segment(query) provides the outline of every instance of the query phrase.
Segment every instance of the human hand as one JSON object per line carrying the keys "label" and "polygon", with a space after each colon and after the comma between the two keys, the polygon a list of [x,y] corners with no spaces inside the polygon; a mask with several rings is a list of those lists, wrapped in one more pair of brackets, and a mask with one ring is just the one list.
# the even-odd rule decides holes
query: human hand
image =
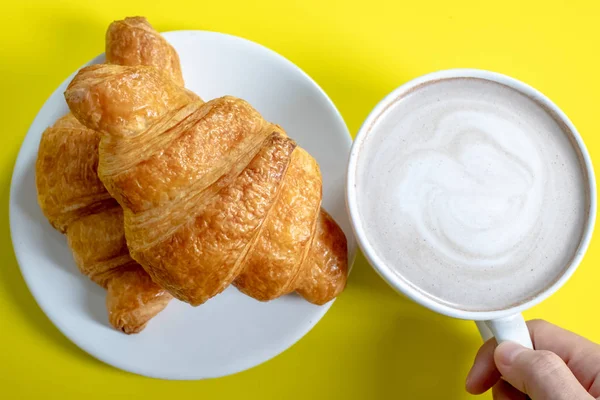
{"label": "human hand", "polygon": [[473,366],[467,377],[466,384],[467,391],[472,394],[481,394],[492,388],[494,400],[520,400],[527,399],[526,395],[535,400],[600,400],[600,346],[580,336],[542,320],[532,320],[527,323],[535,350],[531,350],[509,341],[498,345],[495,339],[491,339],[482,345],[475,358]]}

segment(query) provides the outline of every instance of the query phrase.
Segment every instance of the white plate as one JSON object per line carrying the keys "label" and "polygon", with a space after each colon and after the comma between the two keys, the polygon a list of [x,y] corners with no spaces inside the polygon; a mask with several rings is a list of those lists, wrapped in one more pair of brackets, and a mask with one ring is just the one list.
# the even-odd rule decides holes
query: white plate
{"label": "white plate", "polygon": [[[78,272],[64,236],[51,228],[36,202],[35,161],[42,132],[68,111],[63,95],[71,75],[49,98],[35,119],[22,145],[13,173],[10,197],[10,222],[13,245],[25,281],[43,311],[68,338],[91,355],[118,368],[146,376],[169,379],[197,379],[223,376],[253,367],[275,356],[295,343],[319,321],[332,304],[314,306],[295,295],[289,295],[268,303],[261,303],[243,295],[232,287],[196,309],[175,300],[161,313],[153,319],[141,334],[128,336],[112,329],[108,323],[105,307],[105,292]],[[323,205],[342,227],[348,239],[350,261],[354,258],[356,246],[345,209],[344,188],[346,165],[352,140],[342,118],[332,102],[313,80],[292,63],[276,53],[250,41],[218,33],[195,31],[177,31],[164,34],[179,53],[186,85],[206,100],[225,95],[233,95],[246,99],[268,119],[280,124],[288,134],[315,157],[322,169],[324,190]],[[105,61],[102,54],[89,63],[99,63]]]}

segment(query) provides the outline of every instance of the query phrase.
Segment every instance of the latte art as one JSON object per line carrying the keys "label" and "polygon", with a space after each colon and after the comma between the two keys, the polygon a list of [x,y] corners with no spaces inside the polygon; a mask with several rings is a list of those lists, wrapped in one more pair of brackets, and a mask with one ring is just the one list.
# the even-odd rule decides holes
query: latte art
{"label": "latte art", "polygon": [[439,301],[464,310],[489,310],[502,309],[525,301],[556,280],[574,255],[581,238],[585,223],[587,194],[579,155],[562,126],[539,104],[515,90],[494,82],[478,79],[448,79],[426,84],[398,100],[379,117],[366,137],[358,160],[357,177],[358,205],[363,216],[368,240],[385,263],[410,284]]}
{"label": "latte art", "polygon": [[[519,125],[490,114],[467,111],[453,111],[441,118],[427,144],[414,149],[402,162],[395,161],[395,170],[390,171],[394,192],[395,201],[399,208],[411,218],[420,235],[450,261],[466,266],[494,266],[504,262],[520,250],[520,245],[525,237],[537,234],[546,178],[540,154]],[[410,129],[417,129],[414,121],[408,121]]]}

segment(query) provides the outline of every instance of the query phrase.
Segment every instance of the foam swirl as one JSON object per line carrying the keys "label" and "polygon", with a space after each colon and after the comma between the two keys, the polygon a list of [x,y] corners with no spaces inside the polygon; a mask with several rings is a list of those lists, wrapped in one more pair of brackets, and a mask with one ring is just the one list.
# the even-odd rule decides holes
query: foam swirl
{"label": "foam swirl", "polygon": [[421,236],[445,256],[464,265],[478,266],[482,265],[491,266],[505,262],[519,250],[519,245],[525,237],[539,234],[538,224],[545,188],[546,177],[541,156],[535,146],[520,126],[490,113],[453,110],[443,116],[430,139],[425,145],[415,147],[406,158],[394,163],[389,173],[398,178],[392,185],[399,209],[411,217]]}

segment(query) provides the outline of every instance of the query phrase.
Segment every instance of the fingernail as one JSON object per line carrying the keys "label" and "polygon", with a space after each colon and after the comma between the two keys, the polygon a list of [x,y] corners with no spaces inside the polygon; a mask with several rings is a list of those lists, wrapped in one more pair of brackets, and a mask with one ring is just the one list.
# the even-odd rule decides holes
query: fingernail
{"label": "fingernail", "polygon": [[496,361],[504,365],[509,365],[513,364],[516,358],[519,354],[528,350],[528,349],[514,342],[503,342],[496,348],[495,352],[495,356]]}

